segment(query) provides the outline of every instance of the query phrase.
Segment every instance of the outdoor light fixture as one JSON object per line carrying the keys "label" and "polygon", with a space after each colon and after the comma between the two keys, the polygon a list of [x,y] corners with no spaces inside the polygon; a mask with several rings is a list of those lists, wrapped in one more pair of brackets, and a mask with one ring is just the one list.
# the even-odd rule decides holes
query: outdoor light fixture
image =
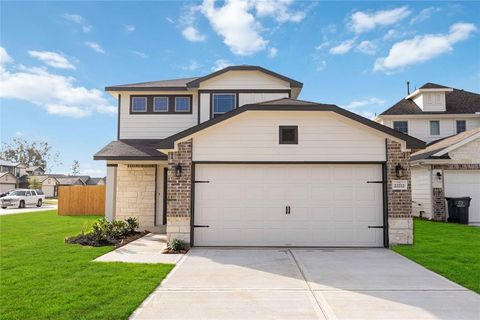
{"label": "outdoor light fixture", "polygon": [[178,163],[175,168],[175,175],[178,179],[180,177],[182,172],[182,168],[180,164],[181,163]]}
{"label": "outdoor light fixture", "polygon": [[399,164],[397,164],[395,168],[396,176],[399,177],[399,178],[404,176],[404,168]]}
{"label": "outdoor light fixture", "polygon": [[436,175],[439,181],[440,180],[442,179],[442,175],[441,172],[437,172]]}

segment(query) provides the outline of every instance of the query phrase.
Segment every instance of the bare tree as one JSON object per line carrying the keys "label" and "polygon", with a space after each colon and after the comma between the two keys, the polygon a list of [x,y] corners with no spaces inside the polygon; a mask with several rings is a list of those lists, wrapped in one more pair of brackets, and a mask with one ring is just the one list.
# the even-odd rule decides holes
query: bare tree
{"label": "bare tree", "polygon": [[0,159],[23,164],[29,167],[34,166],[40,166],[46,170],[53,165],[61,165],[59,158],[59,154],[52,151],[52,147],[47,141],[36,141],[30,142],[22,138],[14,138],[9,142],[4,144],[0,153]]}
{"label": "bare tree", "polygon": [[80,165],[79,161],[75,160],[74,160],[71,167],[71,175],[76,176],[80,174]]}

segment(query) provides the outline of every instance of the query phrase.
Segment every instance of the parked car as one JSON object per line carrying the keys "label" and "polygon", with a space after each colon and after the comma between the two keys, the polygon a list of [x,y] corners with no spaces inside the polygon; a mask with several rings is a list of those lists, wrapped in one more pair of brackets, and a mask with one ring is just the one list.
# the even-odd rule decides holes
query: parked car
{"label": "parked car", "polygon": [[13,189],[7,191],[6,192],[0,193],[0,198],[2,198],[8,195],[13,191],[15,190]]}
{"label": "parked car", "polygon": [[10,192],[8,196],[1,198],[1,208],[5,209],[8,207],[26,208],[25,207],[31,205],[36,205],[37,207],[41,207],[45,198],[44,194],[41,190],[27,189],[15,189],[14,191]]}

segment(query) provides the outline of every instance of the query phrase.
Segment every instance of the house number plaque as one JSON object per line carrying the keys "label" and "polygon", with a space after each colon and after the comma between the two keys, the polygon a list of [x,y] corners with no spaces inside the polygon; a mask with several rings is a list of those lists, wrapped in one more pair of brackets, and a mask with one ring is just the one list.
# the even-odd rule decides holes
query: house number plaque
{"label": "house number plaque", "polygon": [[408,181],[406,180],[392,180],[392,190],[407,190],[408,186]]}

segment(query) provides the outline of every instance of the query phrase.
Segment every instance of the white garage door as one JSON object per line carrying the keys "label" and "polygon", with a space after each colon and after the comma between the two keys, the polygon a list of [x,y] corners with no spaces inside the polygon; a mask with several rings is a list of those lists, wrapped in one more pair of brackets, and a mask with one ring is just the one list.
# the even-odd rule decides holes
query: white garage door
{"label": "white garage door", "polygon": [[194,242],[195,246],[358,246],[379,247],[383,246],[383,228],[369,228],[369,226],[383,226],[383,196],[381,183],[367,183],[367,181],[382,181],[382,165],[365,164],[357,165],[301,165],[207,164],[197,164],[195,168],[195,192],[194,225]]}
{"label": "white garage door", "polygon": [[468,196],[472,198],[469,210],[469,223],[471,224],[480,225],[480,170],[461,171],[447,170],[444,173],[444,177],[445,197],[461,197]]}
{"label": "white garage door", "polygon": [[0,193],[6,192],[10,190],[15,189],[15,184],[5,183],[0,183]]}

